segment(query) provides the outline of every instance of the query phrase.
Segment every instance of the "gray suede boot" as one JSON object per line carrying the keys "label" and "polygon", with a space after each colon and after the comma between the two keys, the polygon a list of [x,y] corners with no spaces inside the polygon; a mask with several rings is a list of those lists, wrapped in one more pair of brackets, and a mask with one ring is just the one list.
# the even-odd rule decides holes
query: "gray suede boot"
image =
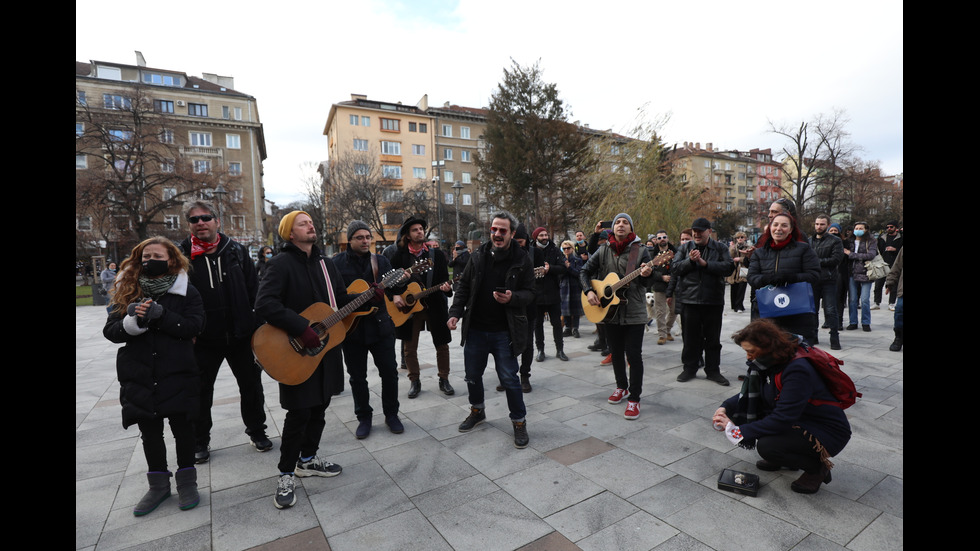
{"label": "gray suede boot", "polygon": [[147,472],[147,478],[150,488],[134,508],[133,512],[134,516],[142,516],[151,512],[161,503],[171,495],[171,489],[170,480],[171,474],[168,470],[167,472]]}
{"label": "gray suede boot", "polygon": [[195,507],[199,503],[200,498],[197,486],[197,475],[195,467],[188,467],[177,471],[174,476],[175,477],[179,508],[182,510],[187,510]]}

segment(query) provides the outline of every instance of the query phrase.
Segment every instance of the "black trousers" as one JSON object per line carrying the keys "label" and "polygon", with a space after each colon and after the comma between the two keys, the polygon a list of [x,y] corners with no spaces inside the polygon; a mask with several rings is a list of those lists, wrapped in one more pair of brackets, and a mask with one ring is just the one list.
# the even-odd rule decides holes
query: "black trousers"
{"label": "black trousers", "polygon": [[800,428],[792,428],[786,433],[758,438],[756,446],[760,456],[766,460],[775,464],[793,469],[801,469],[808,473],[816,473],[820,471],[822,464],[819,453],[814,450],[814,446]]}
{"label": "black trousers", "polygon": [[561,316],[561,305],[557,303],[555,304],[536,304],[537,314],[536,319],[534,324],[535,328],[535,340],[538,351],[544,351],[544,333],[543,326],[545,313],[548,314],[550,323],[552,327],[554,342],[557,350],[563,350],[563,342]]}
{"label": "black trousers", "polygon": [[696,373],[703,353],[705,365],[704,370],[706,374],[713,374],[720,373],[720,355],[722,347],[720,342],[720,338],[724,305],[710,305],[680,304],[680,310],[683,342],[682,357],[683,369],[690,373]]}
{"label": "black trousers", "polygon": [[281,473],[293,473],[297,462],[300,457],[308,457],[316,455],[325,424],[325,412],[329,404],[329,397],[326,404],[309,408],[293,409],[287,411],[282,433],[280,461],[278,467]]}
{"label": "black trousers", "polygon": [[[617,388],[629,389],[628,401],[639,402],[642,391],[642,385],[644,370],[642,359],[642,343],[646,328],[645,324],[631,325],[606,324],[606,337],[612,356],[612,364]],[[629,365],[629,370],[627,378],[627,361]]]}
{"label": "black trousers", "polygon": [[[141,432],[143,448],[149,472],[168,472],[167,452],[164,437],[164,418],[156,417],[150,420],[140,421],[136,424]],[[175,440],[178,468],[181,469],[195,466],[195,455],[194,423],[183,416],[168,418],[170,427]]]}
{"label": "black trousers", "polygon": [[382,410],[385,417],[397,415],[399,407],[397,366],[395,356],[395,340],[393,336],[370,344],[365,344],[348,340],[343,341],[343,354],[349,378],[354,405],[354,411],[358,420],[371,419],[374,410],[370,405],[370,396],[367,383],[368,351],[372,356],[382,382]]}
{"label": "black trousers", "polygon": [[249,337],[228,342],[208,341],[198,340],[194,347],[194,353],[201,375],[200,408],[198,418],[195,424],[197,446],[207,446],[210,441],[210,432],[213,424],[211,413],[215,382],[222,362],[227,360],[239,387],[241,416],[246,428],[245,433],[251,436],[264,436],[266,427],[265,421],[264,396],[261,380],[261,368],[255,363]]}

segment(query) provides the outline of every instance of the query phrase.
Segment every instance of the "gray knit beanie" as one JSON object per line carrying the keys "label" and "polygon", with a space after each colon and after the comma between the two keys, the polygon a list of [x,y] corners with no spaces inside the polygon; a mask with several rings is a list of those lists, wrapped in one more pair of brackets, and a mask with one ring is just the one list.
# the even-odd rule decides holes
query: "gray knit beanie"
{"label": "gray knit beanie", "polygon": [[359,220],[353,220],[349,225],[347,229],[347,240],[349,243],[352,237],[355,232],[362,229],[372,231],[368,224],[363,221]]}
{"label": "gray knit beanie", "polygon": [[631,231],[634,231],[634,226],[632,218],[627,213],[623,212],[618,214],[614,217],[613,222],[615,225],[615,221],[621,218],[623,218],[627,219],[630,225]]}

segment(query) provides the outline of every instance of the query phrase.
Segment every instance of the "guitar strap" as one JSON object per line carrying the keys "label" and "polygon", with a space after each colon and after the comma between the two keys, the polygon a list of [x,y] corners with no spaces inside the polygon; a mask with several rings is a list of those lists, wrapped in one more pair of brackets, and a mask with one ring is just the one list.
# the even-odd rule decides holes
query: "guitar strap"
{"label": "guitar strap", "polygon": [[320,259],[320,264],[324,277],[327,289],[330,305],[334,310],[337,310],[337,303],[330,277],[323,258]]}
{"label": "guitar strap", "polygon": [[627,264],[626,270],[624,275],[631,274],[635,269],[639,254],[639,249],[640,243],[634,242],[631,246]]}
{"label": "guitar strap", "polygon": [[[435,270],[430,268],[426,276],[426,288],[432,288],[432,283],[433,275]],[[429,258],[431,262],[433,269],[435,265],[435,248],[430,247],[428,253],[429,251]]]}
{"label": "guitar strap", "polygon": [[373,281],[377,283],[378,270],[378,266],[377,255],[371,253],[371,264],[374,278]]}

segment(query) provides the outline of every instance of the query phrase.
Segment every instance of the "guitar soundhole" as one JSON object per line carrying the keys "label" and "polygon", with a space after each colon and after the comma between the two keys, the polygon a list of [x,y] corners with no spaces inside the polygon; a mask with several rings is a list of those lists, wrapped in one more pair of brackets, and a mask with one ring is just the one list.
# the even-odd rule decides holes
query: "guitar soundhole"
{"label": "guitar soundhole", "polygon": [[606,286],[603,290],[603,296],[607,299],[611,299],[613,295],[613,292],[611,288],[611,287]]}

